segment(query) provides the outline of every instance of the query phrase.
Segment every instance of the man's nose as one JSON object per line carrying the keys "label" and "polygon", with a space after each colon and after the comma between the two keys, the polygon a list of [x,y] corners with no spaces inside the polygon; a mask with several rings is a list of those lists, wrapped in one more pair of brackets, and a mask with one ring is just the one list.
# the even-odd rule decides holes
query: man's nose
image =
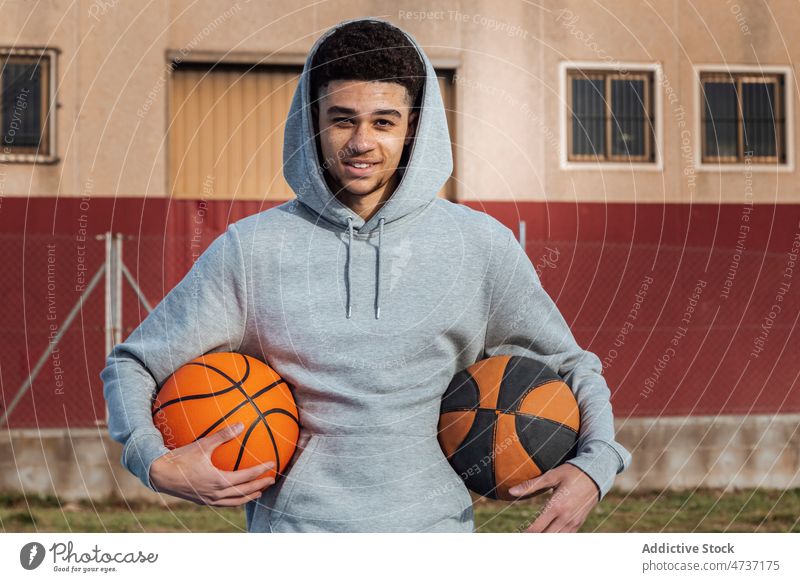
{"label": "man's nose", "polygon": [[374,136],[368,123],[357,123],[348,144],[350,150],[357,154],[370,150],[374,147]]}

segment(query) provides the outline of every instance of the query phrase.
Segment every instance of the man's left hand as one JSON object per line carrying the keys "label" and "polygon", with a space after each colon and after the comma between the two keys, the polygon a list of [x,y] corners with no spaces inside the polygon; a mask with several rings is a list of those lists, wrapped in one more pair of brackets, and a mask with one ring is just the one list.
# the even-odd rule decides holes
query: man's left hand
{"label": "man's left hand", "polygon": [[599,491],[593,480],[580,469],[573,465],[565,463],[533,479],[524,482],[510,489],[510,493],[518,497],[528,496],[537,492],[542,493],[548,489],[555,488],[553,493],[538,516],[528,528],[523,531],[527,533],[551,533],[562,532],[573,533],[578,531],[591,510],[599,501]]}

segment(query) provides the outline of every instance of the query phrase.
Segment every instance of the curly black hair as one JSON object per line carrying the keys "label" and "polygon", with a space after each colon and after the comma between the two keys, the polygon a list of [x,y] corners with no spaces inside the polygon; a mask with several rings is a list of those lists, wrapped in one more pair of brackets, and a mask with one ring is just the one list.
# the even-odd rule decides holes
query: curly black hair
{"label": "curly black hair", "polygon": [[426,74],[424,65],[416,49],[400,29],[384,21],[370,20],[359,20],[341,26],[322,43],[313,57],[310,78],[311,99],[316,102],[320,95],[319,91],[332,80],[352,80],[394,82],[406,87],[410,106],[414,106],[423,86]]}

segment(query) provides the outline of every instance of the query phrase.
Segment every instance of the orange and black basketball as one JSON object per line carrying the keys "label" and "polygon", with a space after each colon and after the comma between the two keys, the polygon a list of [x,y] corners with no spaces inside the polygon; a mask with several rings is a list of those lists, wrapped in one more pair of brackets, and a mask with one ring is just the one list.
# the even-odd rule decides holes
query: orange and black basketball
{"label": "orange and black basketball", "polygon": [[523,481],[536,477],[576,455],[580,418],[578,406],[570,387],[550,368],[533,359],[516,356],[496,356],[479,361],[456,375],[443,396],[439,425],[439,441],[448,460],[470,490],[488,498],[508,500],[517,499],[507,491]]}
{"label": "orange and black basketball", "polygon": [[162,433],[166,448],[174,449],[188,444],[228,426],[241,422],[245,427],[235,438],[217,447],[210,457],[216,468],[229,471],[243,469],[272,460],[277,468],[264,473],[261,477],[272,476],[283,470],[294,453],[299,433],[298,411],[289,386],[273,369],[258,359],[238,353],[221,352],[204,355],[184,365],[164,382],[153,404],[153,417],[155,425]]}

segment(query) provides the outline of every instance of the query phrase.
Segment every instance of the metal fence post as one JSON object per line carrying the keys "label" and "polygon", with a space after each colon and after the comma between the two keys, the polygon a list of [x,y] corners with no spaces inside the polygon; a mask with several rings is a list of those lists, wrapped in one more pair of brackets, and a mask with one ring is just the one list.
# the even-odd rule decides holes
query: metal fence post
{"label": "metal fence post", "polygon": [[[99,283],[104,274],[105,291],[104,312],[105,350],[104,359],[111,353],[116,345],[122,342],[123,336],[123,277],[127,280],[139,300],[149,313],[152,309],[141,288],[123,262],[123,241],[126,237],[120,233],[107,232],[96,236],[95,240],[103,240],[105,244],[105,261],[98,269],[64,321],[54,338],[50,341],[30,373],[0,417],[0,426],[6,424],[10,415],[34,382],[46,362],[81,310],[84,302]],[[105,410],[105,420],[95,420],[98,426],[108,425],[108,407],[106,403]]]}
{"label": "metal fence post", "polygon": [[49,343],[34,367],[31,373],[19,389],[13,399],[0,418],[0,426],[6,424],[10,415],[24,395],[30,388],[50,355],[71,325],[74,320],[83,307],[83,302],[92,292],[106,270],[105,264],[99,268],[63,323],[55,337]]}

